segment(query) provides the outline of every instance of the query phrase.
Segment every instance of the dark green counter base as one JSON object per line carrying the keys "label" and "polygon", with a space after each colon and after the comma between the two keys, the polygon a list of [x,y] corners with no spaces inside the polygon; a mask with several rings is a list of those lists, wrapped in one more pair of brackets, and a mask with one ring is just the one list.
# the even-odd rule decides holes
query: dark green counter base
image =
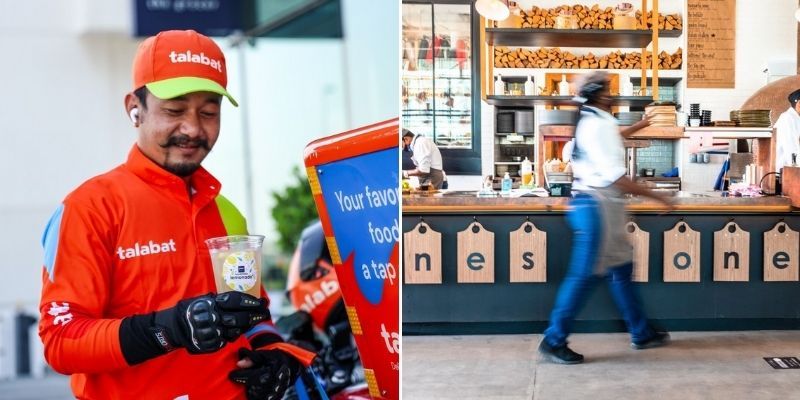
{"label": "dark green counter base", "polygon": [[[510,321],[508,322],[419,323],[403,323],[403,336],[428,335],[477,335],[500,334],[541,334],[547,326],[547,321]],[[800,330],[800,319],[782,319],[778,318],[766,319],[734,318],[726,319],[677,319],[651,320],[655,327],[669,331],[736,331],[759,330]],[[594,333],[627,332],[623,320],[579,320],[574,322],[574,333]]]}

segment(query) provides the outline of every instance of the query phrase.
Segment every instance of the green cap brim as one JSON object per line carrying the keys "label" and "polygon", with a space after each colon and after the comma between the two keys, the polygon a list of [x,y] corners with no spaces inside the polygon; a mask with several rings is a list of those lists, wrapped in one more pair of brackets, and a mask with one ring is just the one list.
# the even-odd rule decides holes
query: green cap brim
{"label": "green cap brim", "polygon": [[190,93],[206,91],[219,94],[228,98],[234,106],[238,107],[238,103],[221,85],[214,81],[209,79],[196,77],[178,77],[150,83],[145,85],[153,95],[160,99],[170,99]]}

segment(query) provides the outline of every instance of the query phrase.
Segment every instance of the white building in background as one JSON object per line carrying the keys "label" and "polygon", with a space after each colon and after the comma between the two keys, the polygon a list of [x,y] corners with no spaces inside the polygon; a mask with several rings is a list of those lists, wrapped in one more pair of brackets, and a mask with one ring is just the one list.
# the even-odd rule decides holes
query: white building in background
{"label": "white building in background", "polygon": [[[137,135],[122,107],[124,95],[131,90],[131,62],[140,39],[131,37],[133,19],[131,0],[30,0],[26,1],[0,0],[0,84],[4,94],[0,99],[0,176],[4,185],[0,199],[0,257],[0,307],[20,307],[35,312],[38,303],[43,257],[40,240],[46,221],[65,195],[85,180],[123,162]],[[309,140],[398,116],[399,107],[398,32],[399,4],[366,0],[342,0],[344,40],[282,39],[258,39],[255,46],[240,50],[231,48],[229,39],[218,38],[228,60],[229,90],[247,110],[250,133],[253,213],[248,216],[251,231],[275,239],[274,228],[269,210],[273,204],[269,193],[288,184],[292,167],[302,165],[302,150]],[[242,111],[224,102],[221,138],[204,165],[223,182],[223,193],[248,213],[242,157]],[[243,59],[246,76],[241,75]]]}

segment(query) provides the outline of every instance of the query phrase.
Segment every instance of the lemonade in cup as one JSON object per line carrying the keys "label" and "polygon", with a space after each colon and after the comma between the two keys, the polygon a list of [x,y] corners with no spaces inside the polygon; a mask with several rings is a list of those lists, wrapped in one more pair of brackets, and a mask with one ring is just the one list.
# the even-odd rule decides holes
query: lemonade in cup
{"label": "lemonade in cup", "polygon": [[211,238],[205,241],[209,249],[216,283],[217,293],[221,293],[229,291],[237,291],[247,293],[255,297],[261,297],[261,281],[262,247],[264,236],[260,235],[236,235]]}

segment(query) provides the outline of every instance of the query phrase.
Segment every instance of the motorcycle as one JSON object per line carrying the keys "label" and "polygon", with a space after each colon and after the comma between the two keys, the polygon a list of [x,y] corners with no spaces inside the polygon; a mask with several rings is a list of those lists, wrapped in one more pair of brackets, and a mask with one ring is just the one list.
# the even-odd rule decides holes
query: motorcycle
{"label": "motorcycle", "polygon": [[276,327],[287,341],[319,354],[314,364],[305,371],[283,398],[289,400],[324,400],[329,398],[335,400],[366,400],[370,398],[344,304],[321,224],[318,220],[304,229],[291,261],[288,273],[286,296],[297,311],[277,320]]}

